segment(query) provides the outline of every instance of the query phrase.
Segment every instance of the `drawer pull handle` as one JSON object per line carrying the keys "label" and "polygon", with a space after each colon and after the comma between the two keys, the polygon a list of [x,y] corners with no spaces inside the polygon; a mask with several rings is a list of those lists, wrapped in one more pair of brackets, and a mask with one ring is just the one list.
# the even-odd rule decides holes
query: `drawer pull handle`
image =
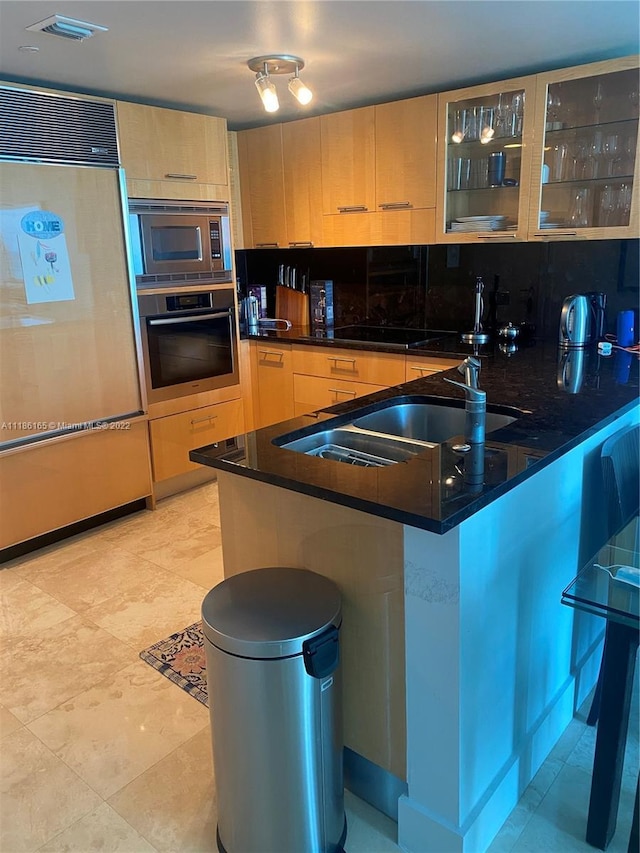
{"label": "drawer pull handle", "polygon": [[280,361],[282,361],[283,353],[279,351],[273,351],[260,349],[259,352],[264,357],[265,361],[269,355],[277,356]]}
{"label": "drawer pull handle", "polygon": [[355,398],[356,394],[356,392],[352,390],[345,389],[329,388],[328,390],[336,394],[345,394]]}
{"label": "drawer pull handle", "polygon": [[416,366],[411,366],[411,370],[415,371],[420,372],[421,375],[425,374],[430,374],[435,373],[440,371],[431,368]]}
{"label": "drawer pull handle", "polygon": [[256,248],[278,248],[279,246],[278,242],[256,242],[255,245]]}
{"label": "drawer pull handle", "polygon": [[184,180],[193,180],[193,181],[197,180],[197,175],[184,174],[176,173],[166,173],[165,176],[166,178]]}
{"label": "drawer pull handle", "polygon": [[313,247],[313,244],[314,245],[312,241],[291,241],[293,242],[289,242],[289,246],[293,248],[300,247]]}
{"label": "drawer pull handle", "polygon": [[341,213],[365,212],[368,211],[368,207],[364,205],[355,205],[351,206],[340,206],[336,209]]}
{"label": "drawer pull handle", "polygon": [[539,237],[551,238],[555,238],[569,236],[577,236],[577,231],[564,231],[554,230],[553,232],[547,231],[534,232],[534,236]]}
{"label": "drawer pull handle", "polygon": [[510,233],[500,232],[493,234],[479,234],[479,239],[487,240],[496,239],[501,240],[513,238],[514,240],[516,237],[516,233]]}
{"label": "drawer pull handle", "polygon": [[396,202],[382,203],[377,206],[384,210],[401,209],[413,207],[410,201],[405,202]]}
{"label": "drawer pull handle", "polygon": [[328,356],[328,361],[339,362],[344,362],[353,364],[355,368],[356,358],[337,357],[333,356]]}
{"label": "drawer pull handle", "polygon": [[205,416],[200,418],[192,419],[190,420],[191,425],[195,425],[199,423],[210,422],[218,417],[215,413],[211,415]]}

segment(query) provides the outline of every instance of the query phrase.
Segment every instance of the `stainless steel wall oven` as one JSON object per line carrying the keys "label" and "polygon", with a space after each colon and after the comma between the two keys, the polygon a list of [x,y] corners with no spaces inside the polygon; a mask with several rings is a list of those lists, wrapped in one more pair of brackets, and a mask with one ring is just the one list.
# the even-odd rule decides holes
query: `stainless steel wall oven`
{"label": "stainless steel wall oven", "polygon": [[221,288],[213,290],[190,292],[184,290],[168,293],[139,293],[138,298],[147,398],[149,403],[156,403],[180,397],[239,384],[239,376],[235,325],[234,292],[232,288]]}

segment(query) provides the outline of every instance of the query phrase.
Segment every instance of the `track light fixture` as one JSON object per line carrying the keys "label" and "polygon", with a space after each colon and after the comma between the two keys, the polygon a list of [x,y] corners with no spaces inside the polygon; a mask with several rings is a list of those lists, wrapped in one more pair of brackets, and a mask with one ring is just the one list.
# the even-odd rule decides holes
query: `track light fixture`
{"label": "track light fixture", "polygon": [[293,74],[289,81],[288,88],[301,105],[306,105],[313,99],[313,93],[300,78],[299,73],[305,63],[301,58],[288,55],[270,55],[252,58],[247,64],[250,69],[256,73],[255,83],[263,103],[266,112],[275,112],[280,108],[276,89],[270,75]]}

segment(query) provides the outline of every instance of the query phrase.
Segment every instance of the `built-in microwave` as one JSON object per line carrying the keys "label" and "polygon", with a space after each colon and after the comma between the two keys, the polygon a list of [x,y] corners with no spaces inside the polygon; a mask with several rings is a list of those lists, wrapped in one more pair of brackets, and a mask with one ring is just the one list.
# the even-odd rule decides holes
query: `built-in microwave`
{"label": "built-in microwave", "polygon": [[150,287],[184,284],[191,287],[194,283],[219,283],[232,281],[232,270],[229,209],[227,203],[139,199],[129,199],[129,235],[132,262],[138,290]]}

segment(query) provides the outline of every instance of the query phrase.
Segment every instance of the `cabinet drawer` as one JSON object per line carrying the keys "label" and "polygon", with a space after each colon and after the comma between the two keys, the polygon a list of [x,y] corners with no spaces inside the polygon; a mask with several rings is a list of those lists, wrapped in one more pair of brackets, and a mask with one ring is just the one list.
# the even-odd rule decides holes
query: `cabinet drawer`
{"label": "cabinet drawer", "polygon": [[151,441],[154,478],[156,482],[193,470],[197,470],[199,466],[188,459],[189,451],[198,447],[214,443],[244,432],[242,401],[238,399],[158,419],[150,422]]}
{"label": "cabinet drawer", "polygon": [[419,358],[406,356],[406,377],[405,381],[409,381],[453,368],[457,366],[460,362],[449,359]]}
{"label": "cabinet drawer", "polygon": [[300,414],[317,409],[324,408],[384,389],[388,386],[356,382],[340,379],[294,374],[294,395],[296,414]]}
{"label": "cabinet drawer", "polygon": [[356,350],[342,350],[324,347],[293,347],[293,373],[370,383],[386,387],[401,383],[405,378],[404,355],[385,353],[363,352]]}

